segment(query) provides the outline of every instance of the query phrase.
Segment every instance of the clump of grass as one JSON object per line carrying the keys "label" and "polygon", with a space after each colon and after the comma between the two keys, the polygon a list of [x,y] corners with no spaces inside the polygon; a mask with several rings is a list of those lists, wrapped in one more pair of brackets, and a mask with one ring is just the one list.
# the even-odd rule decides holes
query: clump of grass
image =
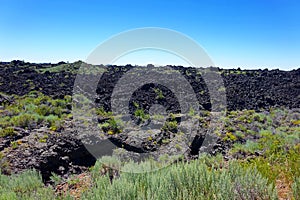
{"label": "clump of grass", "polygon": [[110,135],[121,133],[124,125],[122,121],[123,120],[112,118],[111,118],[104,123],[100,124],[99,125],[99,126],[102,130]]}
{"label": "clump of grass", "polygon": [[145,113],[146,112],[142,109],[136,109],[134,113],[134,115],[139,121],[144,122],[149,119],[150,119],[150,115]]}
{"label": "clump of grass", "polygon": [[63,178],[60,176],[52,172],[51,175],[50,180],[55,184],[53,185],[57,185],[63,181]]}
{"label": "clump of grass", "polygon": [[178,125],[177,121],[166,121],[163,126],[162,129],[163,130],[165,131],[176,132],[178,131]]}
{"label": "clump of grass", "polygon": [[196,112],[193,108],[194,107],[190,107],[188,114],[191,118],[192,117],[195,116]]}
{"label": "clump of grass", "polygon": [[169,119],[167,119],[161,129],[164,131],[169,131],[175,133],[179,132],[178,131],[178,123],[176,119],[176,114],[171,113],[169,116]]}
{"label": "clump of grass", "polygon": [[0,128],[0,137],[11,136],[15,136],[16,134],[16,132],[15,132],[13,127],[5,127],[7,128],[2,129],[4,128]]}
{"label": "clump of grass", "polygon": [[156,99],[160,100],[165,98],[161,89],[157,88],[155,88],[153,89],[156,95]]}
{"label": "clump of grass", "polygon": [[236,141],[237,139],[237,137],[231,132],[226,132],[226,136],[224,137],[223,138],[224,141]]}
{"label": "clump of grass", "polygon": [[97,107],[95,112],[98,116],[107,117],[111,117],[112,116],[112,112],[106,112],[103,107],[99,107],[98,109]]}

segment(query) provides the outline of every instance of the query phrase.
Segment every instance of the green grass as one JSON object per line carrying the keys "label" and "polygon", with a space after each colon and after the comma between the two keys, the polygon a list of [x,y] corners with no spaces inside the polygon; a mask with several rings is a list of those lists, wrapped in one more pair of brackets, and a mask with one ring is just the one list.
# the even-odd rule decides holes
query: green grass
{"label": "green grass", "polygon": [[105,122],[101,124],[99,124],[99,126],[102,130],[110,135],[121,133],[124,126],[123,121],[119,119],[111,117],[110,119]]}
{"label": "green grass", "polygon": [[138,119],[142,121],[140,122],[144,122],[150,118],[150,115],[145,113],[146,112],[142,109],[136,109],[134,113],[134,116]]}
{"label": "green grass", "polygon": [[176,132],[178,131],[178,125],[177,121],[166,121],[163,126],[162,129],[163,130],[167,131]]}
{"label": "green grass", "polygon": [[15,132],[13,127],[7,127],[5,128],[0,128],[0,137],[11,136],[15,136],[16,134],[16,132]]}
{"label": "green grass", "polygon": [[153,89],[156,95],[156,99],[161,100],[165,98],[161,89],[157,88],[155,88]]}

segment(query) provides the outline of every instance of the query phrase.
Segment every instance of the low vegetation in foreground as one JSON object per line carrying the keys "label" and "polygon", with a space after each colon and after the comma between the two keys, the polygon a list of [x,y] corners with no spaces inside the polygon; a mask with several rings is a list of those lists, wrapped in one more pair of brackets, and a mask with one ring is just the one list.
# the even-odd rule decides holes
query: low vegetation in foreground
{"label": "low vegetation in foreground", "polygon": [[[130,162],[121,164],[125,168],[119,168],[120,162],[114,157],[105,157],[97,161],[95,165],[87,172],[64,179],[55,174],[51,174],[52,185],[45,185],[38,171],[28,170],[22,173],[9,176],[0,173],[0,199],[98,199],[216,199],[300,199],[300,128],[299,111],[291,112],[286,109],[272,109],[265,112],[257,112],[253,110],[235,111],[228,112],[225,117],[219,120],[224,124],[222,129],[215,128],[215,133],[224,142],[231,145],[225,156],[220,154],[213,156],[202,153],[199,158],[188,162],[179,162],[155,171],[146,173],[135,173],[137,168],[149,169],[160,164],[152,160],[145,161],[137,166]],[[34,92],[22,97],[16,97],[11,104],[9,97],[2,105],[0,122],[1,126],[0,131],[1,138],[13,137],[17,132],[18,128],[29,130],[44,126],[55,132],[63,129],[63,121],[72,118],[70,113],[71,97],[66,95],[63,99],[53,99],[42,94]],[[97,114],[109,118],[100,127],[110,133],[117,134],[119,130],[111,114],[99,109]],[[134,114],[142,120],[148,120],[149,116],[145,114],[141,109]],[[0,159],[1,169],[5,168],[2,159],[5,155],[0,151]],[[203,126],[207,126],[205,119],[199,116],[193,116],[198,118]],[[16,148],[17,143],[12,142],[8,148]],[[173,124],[172,128],[176,128],[176,124]],[[169,130],[170,126],[163,126]]]}
{"label": "low vegetation in foreground", "polygon": [[[122,172],[110,182],[110,173],[103,175],[102,171],[103,167],[101,160],[97,161],[96,165],[89,170],[84,176],[76,176],[64,181],[54,174],[52,178],[57,185],[51,186],[45,186],[42,181],[40,175],[35,171],[27,171],[18,175],[8,176],[0,175],[0,199],[72,199],[76,198],[85,199],[193,199],[278,199],[280,188],[276,187],[277,180],[282,180],[289,181],[285,178],[291,179],[288,194],[290,199],[299,199],[299,163],[294,163],[298,169],[294,168],[296,174],[285,174],[285,170],[280,169],[277,165],[271,166],[268,159],[260,158],[261,163],[255,161],[251,162],[235,160],[229,161],[224,161],[221,156],[212,157],[205,155],[188,163],[178,163],[167,167],[157,171],[145,173],[139,173]],[[150,160],[140,164],[140,167],[144,167],[151,166]],[[272,179],[273,176],[288,176],[283,179]],[[291,160],[287,157],[286,162],[287,166]],[[130,162],[126,167],[130,169]],[[136,166],[131,168],[134,172]],[[266,173],[268,167],[270,171]],[[264,160],[264,166],[261,165]]]}

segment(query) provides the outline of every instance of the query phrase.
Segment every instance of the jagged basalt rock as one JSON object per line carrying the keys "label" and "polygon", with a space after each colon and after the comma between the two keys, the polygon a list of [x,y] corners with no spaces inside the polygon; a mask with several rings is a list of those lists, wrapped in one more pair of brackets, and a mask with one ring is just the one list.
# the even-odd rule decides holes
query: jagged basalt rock
{"label": "jagged basalt rock", "polygon": [[[84,138],[78,138],[74,127],[67,128],[61,132],[52,132],[42,126],[29,131],[15,128],[17,135],[10,137],[0,138],[0,151],[4,151],[4,158],[10,165],[11,173],[16,173],[29,168],[37,168],[41,173],[44,181],[48,182],[52,172],[65,176],[75,173],[80,173],[95,163],[96,159],[86,148],[101,144],[103,148],[95,149],[95,151],[101,151],[105,154],[112,154],[115,148],[122,148],[134,153],[144,153],[160,151],[156,155],[170,152],[189,153],[187,157],[192,158],[203,152],[214,154],[221,153],[225,155],[233,145],[233,141],[225,141],[220,138],[214,138],[214,144],[205,144],[205,136],[214,137],[212,133],[205,133],[206,123],[202,124],[204,128],[188,143],[182,139],[182,136],[174,131],[161,131],[163,123],[153,123],[151,135],[144,131],[128,130],[116,135],[106,135],[102,138],[91,136]],[[226,110],[241,110],[248,109],[261,110],[273,107],[300,108],[300,69],[290,71],[270,70],[226,70],[216,69],[223,79],[224,87],[219,89],[226,92],[227,101]],[[0,63],[0,91],[4,93],[22,95],[34,90],[38,91],[56,98],[62,98],[66,95],[72,95],[75,78],[81,63],[36,64],[19,61],[13,61],[9,63]],[[154,105],[163,106],[165,113],[180,113],[181,109],[177,97],[167,88],[161,85],[153,83],[142,86],[133,92],[129,104],[130,117],[141,126],[149,124],[133,115],[137,109],[142,109],[149,115]],[[111,111],[111,97],[117,83],[126,72],[135,67],[129,66],[116,66],[102,67],[106,70],[99,81],[95,97],[86,95],[87,97],[94,100],[97,105],[107,111]],[[212,106],[208,89],[200,73],[194,68],[186,68],[178,66],[172,66],[173,69],[177,70],[185,77],[192,87],[200,104],[200,109],[210,111]],[[9,103],[14,99],[0,93],[0,104]],[[256,140],[255,136],[247,136],[238,140],[239,143],[244,143],[246,139]],[[109,117],[97,118],[99,124],[109,121]],[[178,126],[187,125],[185,120],[177,119]],[[19,141],[17,148],[11,148],[11,141]],[[49,135],[45,143],[36,138],[41,138],[45,134]],[[58,68],[65,67],[55,72],[52,67]],[[170,148],[167,144],[173,147],[177,144],[177,148]],[[247,156],[237,154],[236,157]],[[88,77],[94,79],[93,74]],[[70,104],[67,109],[72,109]],[[83,87],[91,87],[87,85]]]}
{"label": "jagged basalt rock", "polygon": [[[290,108],[298,108],[300,105],[300,69],[290,71],[270,70],[227,70],[216,69],[221,75],[223,79],[227,98],[227,110],[233,110],[252,109],[257,110],[283,106]],[[66,64],[56,64],[55,67],[63,67],[60,71],[51,72],[50,64],[43,64],[25,63],[22,61],[15,61],[8,63],[0,62],[0,81],[1,79],[0,91],[5,93],[23,95],[33,90],[38,90],[49,96],[60,97],[67,94],[71,95],[73,91],[73,87],[76,76],[76,73],[81,65],[81,62]],[[95,100],[98,105],[103,106],[106,110],[110,110],[110,100],[114,87],[122,76],[128,71],[134,67],[130,65],[124,66],[114,66],[104,67],[106,70],[99,81],[96,91],[98,95]],[[179,71],[188,81],[193,88],[201,106],[207,110],[211,110],[211,104],[208,89],[200,73],[197,72],[197,68],[188,68],[177,66],[170,66],[174,69]],[[141,104],[144,109],[150,108],[152,103],[158,100],[152,90],[146,90],[149,86],[145,86],[136,91],[136,98],[131,100]],[[158,86],[163,92],[164,99],[160,100],[162,104],[169,102],[168,106],[172,111],[180,109],[173,95],[169,93],[164,87]],[[69,66],[73,71],[68,70]],[[50,71],[44,71],[49,68]]]}
{"label": "jagged basalt rock", "polygon": [[50,176],[54,173],[67,177],[71,174],[77,174],[86,170],[96,162],[96,158],[90,154],[80,139],[77,138],[73,132],[53,133],[48,132],[48,137],[46,142],[42,142],[38,139],[45,133],[46,129],[41,130],[32,130],[30,135],[24,136],[19,142],[18,146],[15,148],[6,148],[4,160],[9,163],[9,169],[10,173],[18,173],[26,169],[34,168],[40,171],[43,179],[46,182],[50,181]]}

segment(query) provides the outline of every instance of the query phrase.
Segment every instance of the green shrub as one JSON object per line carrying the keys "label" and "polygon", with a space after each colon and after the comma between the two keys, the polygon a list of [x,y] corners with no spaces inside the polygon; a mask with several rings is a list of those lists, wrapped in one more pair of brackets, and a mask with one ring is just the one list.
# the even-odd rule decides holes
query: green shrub
{"label": "green shrub", "polygon": [[96,111],[95,111],[97,115],[104,117],[108,117],[112,116],[112,112],[106,112],[103,107],[99,107],[101,108],[96,108]]}
{"label": "green shrub", "polygon": [[109,185],[109,178],[95,174],[95,187],[83,194],[83,199],[90,199],[94,198],[99,199],[183,199],[242,199],[277,199],[277,194],[273,184],[268,184],[267,179],[263,178],[255,168],[250,168],[246,169],[242,167],[236,162],[230,162],[228,168],[220,170],[218,167],[213,169],[205,164],[200,160],[196,160],[189,163],[179,163],[151,173],[122,173],[120,179],[114,179],[113,183]]}
{"label": "green shrub", "polygon": [[134,107],[137,108],[139,108],[139,104],[138,103],[133,101],[134,102],[132,102]]}
{"label": "green shrub", "polygon": [[143,122],[149,119],[150,117],[150,115],[145,113],[143,109],[136,109],[134,113],[134,116],[139,119]]}
{"label": "green shrub", "polygon": [[7,116],[3,116],[5,117],[0,117],[0,127],[4,128],[10,126],[11,123],[10,122],[11,117]]}
{"label": "green shrub", "polygon": [[[148,160],[137,164],[129,163],[120,168],[121,162],[113,157],[104,157],[93,166],[90,171],[92,179],[92,187],[82,193],[81,199],[144,199],[191,199],[220,199],[224,200],[239,199],[278,199],[276,191],[273,184],[263,177],[255,167],[245,167],[237,161],[229,161],[226,168],[221,156],[214,157],[202,156],[198,159],[188,163],[180,162],[150,173],[135,173],[142,169],[149,169],[156,164],[154,160]],[[0,174],[0,199],[70,199],[70,196],[62,196],[56,197],[52,189],[43,185],[40,175],[34,171],[27,171],[18,175],[7,176]],[[107,173],[104,177],[100,172],[104,165],[117,169],[128,171],[120,174],[120,178],[115,177],[111,184]],[[299,189],[299,178],[292,185],[296,200]],[[55,179],[54,182],[58,183],[62,180],[54,174],[51,179]],[[78,179],[71,179],[70,184],[77,183]]]}
{"label": "green shrub", "polygon": [[166,121],[163,126],[162,129],[162,130],[166,131],[177,132],[178,130],[178,125],[177,121],[173,120],[175,121]]}
{"label": "green shrub", "polygon": [[232,149],[229,151],[233,153],[239,152],[243,152],[252,154],[256,152],[254,151],[260,151],[262,149],[260,144],[256,142],[249,140],[247,140],[245,144],[236,143],[234,144]]}
{"label": "green shrub", "polygon": [[[274,153],[270,154],[267,150],[263,155],[265,157],[259,156],[251,159],[241,164],[247,167],[256,167],[261,174],[268,179],[270,183],[275,183],[276,179],[281,175],[285,175],[283,176],[289,181],[291,181],[296,177],[300,176],[300,164],[299,159],[300,149],[300,145],[292,148],[287,151],[277,152],[279,153]],[[245,147],[241,148],[245,149]]]}
{"label": "green shrub", "polygon": [[[4,153],[0,152],[0,175],[2,170],[3,171],[7,173],[8,174],[10,174],[10,168],[9,163],[4,157]],[[1,179],[0,181],[1,183]]]}
{"label": "green shrub", "polygon": [[159,99],[164,99],[165,98],[161,89],[157,88],[155,88],[153,89],[156,94],[156,99],[161,100]]}
{"label": "green shrub", "polygon": [[11,122],[14,126],[18,126],[24,128],[30,128],[34,127],[36,123],[37,123],[39,119],[35,116],[31,114],[25,113],[20,113],[20,114],[11,118]]}
{"label": "green shrub", "polygon": [[236,131],[235,134],[237,138],[242,139],[246,136],[245,135],[242,131]]}
{"label": "green shrub", "polygon": [[293,183],[292,186],[293,195],[295,200],[300,199],[300,177],[296,177],[298,178],[295,178]]}
{"label": "green shrub", "polygon": [[251,116],[254,121],[257,121],[262,123],[265,122],[266,118],[266,115],[261,113],[256,113]]}
{"label": "green shrub", "polygon": [[43,104],[41,105],[36,107],[34,111],[38,114],[42,116],[46,116],[50,114],[51,112],[51,107],[48,105]]}
{"label": "green shrub", "polygon": [[16,134],[16,132],[15,132],[13,127],[5,127],[7,128],[2,129],[4,128],[0,128],[0,137],[11,136],[15,136]]}
{"label": "green shrub", "polygon": [[236,141],[237,139],[237,137],[231,132],[226,132],[226,134],[224,138],[222,139],[225,141]]}
{"label": "green shrub", "polygon": [[196,112],[195,111],[191,106],[188,113],[188,115],[191,117],[195,116]]}
{"label": "green shrub", "polygon": [[52,172],[51,175],[50,180],[56,185],[57,185],[62,182],[63,178],[62,180],[62,177]]}
{"label": "green shrub", "polygon": [[56,125],[56,121],[57,123],[60,119],[58,116],[54,115],[51,114],[51,115],[45,117],[44,120],[46,123],[48,127],[55,126]]}
{"label": "green shrub", "polygon": [[0,199],[24,199],[28,200],[33,199],[55,199],[55,195],[53,190],[49,187],[45,187],[42,181],[41,176],[35,171],[29,170],[17,175],[7,176],[1,174],[1,171],[0,174]]}
{"label": "green shrub", "polygon": [[99,125],[99,126],[102,130],[110,135],[114,134],[121,133],[124,125],[123,126],[123,122],[119,119],[110,118],[109,120],[104,123],[100,124]]}
{"label": "green shrub", "polygon": [[[26,128],[30,129],[38,127],[43,123],[52,124],[48,126],[59,127],[62,120],[61,118],[67,118],[67,115],[64,114],[68,104],[71,102],[71,97],[66,95],[64,99],[54,99],[41,93],[35,91],[31,91],[28,95],[20,96],[15,96],[15,101],[10,104],[4,105],[6,111],[0,119],[0,126],[2,127],[2,131],[6,128],[12,126],[17,126],[22,128]],[[54,117],[52,116],[56,116],[56,124],[50,119]],[[46,119],[44,118],[50,116],[50,117]]]}

